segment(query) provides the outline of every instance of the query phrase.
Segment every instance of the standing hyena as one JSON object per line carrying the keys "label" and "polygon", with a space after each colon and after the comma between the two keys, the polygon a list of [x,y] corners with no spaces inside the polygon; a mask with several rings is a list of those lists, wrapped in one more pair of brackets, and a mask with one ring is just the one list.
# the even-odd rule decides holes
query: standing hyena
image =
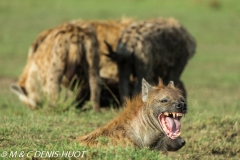
{"label": "standing hyena", "polygon": [[37,108],[37,105],[43,101],[43,94],[46,94],[50,104],[54,104],[60,92],[60,87],[64,76],[68,81],[67,86],[72,80],[79,79],[83,80],[84,86],[88,88],[90,86],[91,100],[93,103],[93,107],[96,111],[99,110],[100,87],[99,68],[99,59],[98,48],[99,46],[94,28],[90,25],[81,27],[74,25],[65,23],[52,29],[44,31],[39,35],[37,40],[34,42],[29,51],[27,64],[17,84],[11,84],[10,89],[19,96],[20,100],[32,109]]}
{"label": "standing hyena", "polygon": [[[65,23],[59,26],[41,32],[35,40],[30,47],[28,54],[28,61],[23,73],[20,78],[19,83],[22,88],[25,88],[26,85],[28,85],[26,81],[32,61],[36,61],[33,57],[37,54],[41,54],[43,56],[49,54],[48,48],[51,48],[52,43],[49,43],[49,34],[55,34],[61,30],[65,26],[72,25],[75,27],[80,27],[89,25],[93,26],[97,34],[97,38],[99,45],[99,49],[98,51],[100,60],[99,61],[99,73],[103,83],[104,83],[112,90],[114,94],[118,95],[118,90],[116,86],[118,86],[118,72],[116,63],[112,61],[104,55],[109,52],[104,42],[104,41],[108,41],[115,51],[117,44],[118,40],[122,31],[126,26],[132,22],[132,19],[123,18],[120,20],[98,21],[85,21],[79,20]],[[103,102],[108,101],[109,96],[108,91],[102,92],[103,96],[101,98]],[[64,77],[64,81],[62,81],[63,86],[68,86],[70,80]],[[37,108],[35,102],[29,99],[28,101],[32,103],[33,108]],[[78,94],[78,99],[82,98],[82,94]],[[31,94],[32,90],[28,90],[28,94]],[[57,42],[56,40],[55,45],[58,45]],[[26,99],[24,95],[24,98],[19,99]],[[67,47],[66,45],[61,47]],[[75,73],[71,73],[72,76]],[[72,70],[73,72],[77,70]]]}
{"label": "standing hyena", "polygon": [[180,80],[181,73],[182,73],[188,61],[193,55],[195,52],[196,44],[195,40],[179,22],[172,18],[169,19],[163,19],[135,22],[128,26],[123,32],[120,38],[117,48],[116,52],[113,51],[110,44],[106,43],[110,52],[109,56],[118,63],[119,77],[120,81],[119,86],[121,97],[126,97],[130,95],[129,82],[129,77],[131,74],[135,77],[134,88],[133,93],[138,93],[141,88],[141,79],[144,78],[151,83],[156,83],[155,79],[160,76],[166,84],[169,80],[173,80],[184,92],[184,96],[186,97],[186,91],[183,84]]}
{"label": "standing hyena", "polygon": [[[159,82],[157,86],[150,86],[143,78],[142,83],[142,94],[138,95],[131,100],[128,99],[125,106],[123,111],[114,119],[104,126],[97,129],[91,133],[87,135],[76,138],[80,144],[85,145],[92,147],[97,146],[114,146],[119,145],[124,147],[129,146],[133,146],[141,148],[146,147],[157,150],[170,151],[175,151],[179,149],[186,144],[185,143],[184,139],[180,137],[180,131],[181,125],[180,120],[187,112],[187,108],[184,96],[183,97],[182,91],[175,87],[172,81],[169,82],[168,86],[164,85],[160,78]],[[104,142],[101,140],[104,139]]]}

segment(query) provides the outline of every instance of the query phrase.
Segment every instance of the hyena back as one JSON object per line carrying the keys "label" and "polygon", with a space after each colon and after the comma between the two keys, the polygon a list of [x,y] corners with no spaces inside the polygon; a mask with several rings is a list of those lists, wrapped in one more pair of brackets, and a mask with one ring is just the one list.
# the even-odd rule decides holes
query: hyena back
{"label": "hyena back", "polygon": [[186,98],[186,91],[183,83],[181,82],[180,77],[188,61],[193,55],[195,52],[196,44],[195,40],[188,32],[179,22],[172,18],[168,19],[159,19],[135,22],[127,26],[125,30],[122,32],[117,48],[116,52],[111,51],[111,45],[108,44],[109,50],[112,54],[109,55],[113,60],[117,62],[118,66],[120,83],[119,86],[121,97],[126,97],[130,95],[129,84],[129,77],[131,74],[135,77],[134,88],[134,94],[138,93],[141,89],[141,79],[144,78],[151,83],[158,83],[155,81],[157,77],[161,77],[165,84],[172,79],[184,92]]}
{"label": "hyena back", "polygon": [[68,80],[66,85],[69,85],[72,80],[77,79],[81,79],[86,85],[90,87],[91,100],[93,103],[94,110],[99,110],[100,87],[99,80],[99,59],[98,48],[99,46],[94,28],[90,25],[81,27],[70,24],[63,24],[40,34],[38,39],[34,42],[29,51],[27,63],[21,76],[17,84],[12,84],[10,89],[19,96],[20,100],[32,109],[36,109],[38,104],[43,100],[42,93],[47,95],[50,103],[54,104],[59,94],[61,88],[60,86],[64,77]]}
{"label": "hyena back", "polygon": [[[169,82],[168,86],[165,86],[161,80],[159,80],[159,84],[156,86],[152,86],[146,82],[143,78],[142,83],[142,93],[138,95],[131,100],[128,99],[125,106],[123,111],[114,119],[104,126],[97,129],[91,133],[85,136],[77,137],[77,141],[82,145],[93,147],[108,146],[115,146],[119,145],[123,147],[132,146],[141,148],[145,147],[156,150],[167,151],[175,151],[179,149],[185,145],[185,140],[179,136],[181,127],[180,119],[186,114],[187,110],[185,99],[181,91],[173,85],[173,82]],[[101,138],[105,138],[105,142],[102,142]]]}
{"label": "hyena back", "polygon": [[121,34],[125,27],[133,22],[133,20],[129,18],[123,18],[120,20],[110,20],[106,21],[102,20],[95,20],[89,21],[77,20],[69,22],[67,22],[59,26],[46,30],[39,34],[35,41],[32,44],[29,50],[29,55],[33,55],[48,35],[55,30],[56,30],[63,25],[67,25],[70,24],[81,27],[89,25],[93,26],[96,32],[99,45],[99,51],[98,51],[100,59],[99,65],[100,71],[100,77],[109,81],[113,81],[117,83],[118,83],[118,72],[116,63],[112,61],[108,58],[107,59],[106,54],[109,54],[108,50],[104,42],[105,41],[107,41],[112,47],[115,52],[116,50],[117,44]]}

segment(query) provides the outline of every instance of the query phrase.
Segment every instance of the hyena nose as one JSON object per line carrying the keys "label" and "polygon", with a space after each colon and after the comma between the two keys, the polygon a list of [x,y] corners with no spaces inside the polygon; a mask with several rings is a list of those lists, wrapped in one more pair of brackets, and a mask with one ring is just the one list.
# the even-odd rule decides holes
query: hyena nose
{"label": "hyena nose", "polygon": [[176,108],[182,110],[180,111],[186,112],[187,110],[187,106],[185,102],[181,102],[177,104],[176,107]]}
{"label": "hyena nose", "polygon": [[181,142],[180,142],[183,147],[186,143],[187,142],[183,139],[181,139]]}

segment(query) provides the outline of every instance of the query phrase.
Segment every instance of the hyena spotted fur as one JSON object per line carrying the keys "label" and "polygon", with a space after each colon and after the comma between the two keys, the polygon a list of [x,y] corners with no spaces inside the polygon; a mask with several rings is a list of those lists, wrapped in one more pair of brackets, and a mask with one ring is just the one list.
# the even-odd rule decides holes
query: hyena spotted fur
{"label": "hyena spotted fur", "polygon": [[171,80],[167,86],[165,86],[160,78],[157,86],[152,86],[147,82],[143,78],[142,83],[142,92],[136,96],[131,100],[127,99],[125,106],[122,112],[114,119],[105,125],[97,129],[91,133],[83,136],[77,137],[76,141],[83,145],[93,147],[105,147],[116,146],[118,145],[123,147],[130,146],[141,148],[145,147],[156,150],[163,151],[175,151],[179,149],[185,145],[185,141],[180,135],[181,124],[180,121],[183,116],[187,113],[187,109],[186,102],[181,90],[175,87]]}
{"label": "hyena spotted fur", "polygon": [[30,109],[36,109],[43,99],[42,94],[45,94],[48,99],[49,103],[54,105],[57,98],[58,98],[61,87],[60,86],[63,82],[63,76],[68,80],[65,85],[69,85],[71,81],[80,79],[83,80],[84,86],[90,87],[91,100],[93,103],[93,107],[97,112],[99,109],[99,102],[101,87],[100,89],[99,66],[99,57],[98,48],[99,46],[94,28],[90,25],[80,27],[69,23],[64,24],[43,32],[39,35],[36,41],[35,40],[29,50],[27,63],[22,74],[17,83],[10,86],[10,89],[19,96],[20,100],[26,104]]}
{"label": "hyena spotted fur", "polygon": [[175,84],[183,90],[186,98],[186,91],[183,82],[179,79],[189,59],[195,54],[196,44],[195,40],[183,26],[176,20],[172,18],[167,19],[163,19],[159,18],[159,19],[148,20],[144,21],[134,22],[126,27],[122,33],[120,39],[118,43],[116,52],[113,51],[110,44],[107,43],[108,49],[110,53],[109,56],[111,59],[117,62],[119,74],[119,86],[121,97],[128,97],[131,93],[131,89],[129,89],[129,76],[132,75],[136,78],[135,79],[133,90],[133,94],[139,93],[141,89],[141,79],[144,78],[151,83],[157,83],[156,81],[157,77],[161,77],[166,84],[169,80],[173,80]]}
{"label": "hyena spotted fur", "polygon": [[[36,90],[31,89],[27,91],[29,95],[33,95],[31,96],[36,98],[26,98],[29,97],[24,95],[18,94],[20,93],[13,88],[15,88],[20,91],[25,89],[27,85],[30,85],[30,81],[25,81],[29,78],[28,75],[32,65],[32,61],[36,61],[36,57],[35,59],[34,56],[39,54],[45,59],[51,54],[49,50],[53,45],[51,41],[55,39],[53,35],[58,32],[62,32],[63,28],[68,26],[72,26],[76,28],[90,25],[94,28],[97,33],[97,38],[99,45],[98,49],[99,57],[99,73],[102,80],[113,92],[114,94],[118,95],[118,81],[118,72],[116,63],[106,57],[105,54],[109,52],[104,42],[105,41],[109,42],[114,49],[116,48],[118,40],[123,29],[134,20],[123,17],[121,20],[97,21],[87,21],[79,20],[68,22],[50,29],[41,32],[29,48],[27,65],[25,67],[23,72],[18,81],[18,85],[12,85],[16,87],[11,87],[12,91],[13,91],[19,95],[21,100],[25,103],[32,108],[36,108],[37,103],[39,103],[41,96],[37,93],[29,93],[32,92],[36,92]],[[62,85],[67,87],[72,79],[73,75],[78,74],[73,72],[77,70],[72,70],[70,80],[66,75],[63,75],[63,80],[61,81]],[[80,92],[77,99],[82,99],[83,95],[86,90],[82,88],[82,92]],[[109,91],[101,93],[104,95],[101,97],[109,97],[109,94],[105,95]],[[54,45],[59,45],[57,40]],[[64,42],[63,47],[67,47]],[[50,35],[52,35],[52,39],[49,38]],[[98,46],[91,46],[96,48]],[[46,84],[41,83],[42,86]],[[95,59],[95,56],[91,57]],[[47,74],[45,78],[47,78]]]}
{"label": "hyena spotted fur", "polygon": [[[99,43],[99,49],[100,61],[99,65],[100,71],[100,76],[108,82],[108,81],[117,83],[119,78],[118,77],[118,72],[116,63],[106,57],[106,54],[109,54],[107,47],[104,42],[107,41],[112,47],[115,52],[117,45],[118,41],[122,32],[125,28],[127,26],[133,22],[133,19],[129,18],[123,18],[120,20],[107,20],[109,21],[101,20],[95,20],[89,21],[77,20],[65,23],[64,25],[70,24],[75,25],[80,27],[83,26],[89,25],[93,26],[97,34],[97,39]],[[51,29],[43,31],[44,32],[40,33],[36,39],[32,44],[29,50],[29,55],[31,55],[35,53],[39,46],[49,34],[53,31],[58,29],[58,27],[56,27]]]}

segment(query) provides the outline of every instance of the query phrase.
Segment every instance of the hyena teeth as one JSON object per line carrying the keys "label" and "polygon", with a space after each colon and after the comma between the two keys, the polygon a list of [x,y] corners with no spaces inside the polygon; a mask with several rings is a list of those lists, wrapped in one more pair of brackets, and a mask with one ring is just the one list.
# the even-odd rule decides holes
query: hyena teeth
{"label": "hyena teeth", "polygon": [[174,119],[176,117],[175,113],[172,113]]}
{"label": "hyena teeth", "polygon": [[180,113],[177,113],[177,117],[181,117],[185,114]]}
{"label": "hyena teeth", "polygon": [[166,116],[169,116],[169,113],[168,112],[164,112],[165,117]]}
{"label": "hyena teeth", "polygon": [[181,133],[180,132],[176,134],[176,136],[180,136]]}
{"label": "hyena teeth", "polygon": [[166,116],[172,116],[174,118],[182,117],[186,115],[182,113],[170,112],[164,112],[163,114]]}

